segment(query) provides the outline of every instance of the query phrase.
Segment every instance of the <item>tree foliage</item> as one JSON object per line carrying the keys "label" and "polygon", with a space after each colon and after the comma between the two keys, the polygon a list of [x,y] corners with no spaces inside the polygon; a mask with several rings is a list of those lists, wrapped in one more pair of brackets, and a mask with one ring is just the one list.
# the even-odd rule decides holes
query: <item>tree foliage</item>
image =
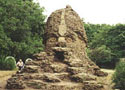
{"label": "tree foliage", "polygon": [[43,50],[42,37],[42,35],[44,31],[44,25],[45,15],[43,15],[44,8],[40,8],[39,4],[33,2],[33,0],[0,0],[0,36],[0,57],[5,56],[13,56],[17,58],[23,58],[23,59],[31,56],[32,54]]}
{"label": "tree foliage", "polygon": [[124,45],[125,47],[125,24],[118,24],[114,25],[100,24],[102,25],[96,24],[91,24],[87,23],[89,24],[85,24],[85,27],[89,41],[88,44],[89,48],[88,53],[91,59],[96,62],[99,66],[107,65],[110,66],[114,66],[115,64],[119,59],[120,58],[124,58],[125,49]]}
{"label": "tree foliage", "polygon": [[[111,50],[107,47],[104,45],[101,46],[93,49],[92,49],[88,51],[89,57],[91,57],[92,60],[99,65],[101,65],[103,62],[103,65],[106,65],[106,64],[111,62],[113,56]],[[107,65],[107,66],[108,66],[109,65]]]}

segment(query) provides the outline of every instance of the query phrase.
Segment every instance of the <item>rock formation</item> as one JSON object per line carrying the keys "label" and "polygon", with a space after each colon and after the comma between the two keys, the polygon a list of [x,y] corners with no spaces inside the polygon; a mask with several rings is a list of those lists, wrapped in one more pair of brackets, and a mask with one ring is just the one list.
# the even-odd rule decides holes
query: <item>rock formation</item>
{"label": "rock formation", "polygon": [[46,25],[45,35],[44,40],[45,48],[45,52],[38,53],[34,55],[34,59],[35,60],[26,62],[26,63],[25,67],[21,73],[13,75],[8,81],[6,87],[9,89],[24,89],[29,88],[32,90],[38,89],[43,90],[106,90],[103,85],[98,83],[97,78],[100,76],[106,76],[107,74],[101,71],[99,67],[88,58],[85,49],[87,45],[87,38],[86,33],[83,26],[83,23],[78,15],[70,6],[66,6],[66,8],[58,10],[52,13],[48,19]]}

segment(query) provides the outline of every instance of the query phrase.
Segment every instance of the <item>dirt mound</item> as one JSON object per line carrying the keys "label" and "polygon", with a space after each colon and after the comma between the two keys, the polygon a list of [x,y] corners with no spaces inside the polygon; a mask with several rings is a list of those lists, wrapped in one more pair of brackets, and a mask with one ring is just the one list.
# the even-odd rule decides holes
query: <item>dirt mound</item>
{"label": "dirt mound", "polygon": [[23,89],[28,88],[46,90],[106,90],[103,85],[97,82],[97,78],[100,76],[105,76],[108,74],[103,72],[102,72],[99,67],[88,58],[85,49],[87,45],[87,38],[83,25],[83,23],[77,13],[69,6],[66,7],[66,8],[58,10],[52,13],[48,19],[47,23],[46,24],[46,30],[44,40],[45,48],[45,52],[42,52],[34,55],[34,59],[33,61],[29,61],[27,62],[25,67],[21,73],[13,75],[12,78],[9,79],[6,87],[9,89]]}

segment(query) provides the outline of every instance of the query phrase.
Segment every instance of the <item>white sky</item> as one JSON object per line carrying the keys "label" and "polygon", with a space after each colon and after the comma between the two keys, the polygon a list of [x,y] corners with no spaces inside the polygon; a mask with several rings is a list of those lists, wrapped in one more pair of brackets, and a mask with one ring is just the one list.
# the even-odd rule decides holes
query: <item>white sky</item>
{"label": "white sky", "polygon": [[34,0],[35,2],[39,2],[41,7],[45,7],[45,14],[48,16],[54,11],[58,9],[65,8],[67,4],[69,5],[78,13],[81,18],[84,18],[84,21],[87,22],[93,23],[96,24],[100,24],[104,23],[109,24],[124,23],[125,25],[125,0]]}

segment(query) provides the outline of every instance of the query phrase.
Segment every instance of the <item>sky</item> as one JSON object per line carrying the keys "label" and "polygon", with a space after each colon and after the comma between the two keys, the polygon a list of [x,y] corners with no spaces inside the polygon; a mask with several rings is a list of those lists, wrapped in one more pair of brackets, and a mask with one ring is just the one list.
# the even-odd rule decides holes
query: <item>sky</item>
{"label": "sky", "polygon": [[125,24],[125,0],[34,0],[34,1],[39,3],[41,7],[44,7],[45,9],[44,15],[45,13],[48,16],[54,11],[58,9],[64,8],[67,6],[65,5],[70,5],[79,15],[82,18],[84,18],[84,22],[87,22],[95,24],[115,24],[120,23]]}

